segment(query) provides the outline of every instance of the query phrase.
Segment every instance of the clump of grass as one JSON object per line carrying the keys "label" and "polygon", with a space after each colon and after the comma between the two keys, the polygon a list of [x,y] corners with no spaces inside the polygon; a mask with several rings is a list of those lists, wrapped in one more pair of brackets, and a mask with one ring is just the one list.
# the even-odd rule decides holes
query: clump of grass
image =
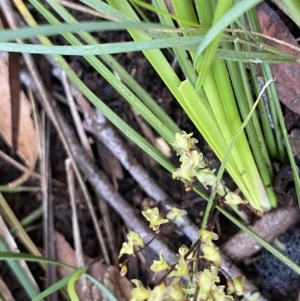
{"label": "clump of grass", "polygon": [[[58,2],[53,0],[46,0],[50,7],[66,22],[73,25],[63,25],[43,4],[36,0],[28,0],[48,21],[52,26],[40,27],[26,10],[22,1],[14,2],[29,26],[37,28],[26,28],[14,31],[4,31],[0,33],[0,50],[52,54],[70,79],[81,91],[112,123],[170,172],[174,172],[174,166],[155,148],[129,126],[85,86],[60,54],[83,55],[89,64],[118,91],[141,116],[168,142],[175,141],[175,134],[182,132],[178,127],[150,96],[113,58],[110,54],[118,52],[141,50],[152,66],[217,156],[221,162],[226,161],[226,169],[251,207],[258,211],[265,212],[278,205],[272,185],[274,174],[272,167],[272,157],[285,161],[286,151],[281,142],[283,136],[295,178],[298,193],[300,186],[279,103],[274,83],[268,87],[268,93],[274,97],[274,106],[271,110],[274,129],[270,125],[262,102],[258,104],[258,111],[251,111],[259,91],[253,62],[261,62],[265,83],[272,78],[268,62],[292,61],[296,59],[267,46],[267,52],[262,54],[260,47],[263,43],[248,28],[259,30],[254,7],[260,0],[218,1],[197,0],[195,4],[190,0],[172,0],[173,15],[168,11],[164,0],[153,0],[151,5],[139,0],[123,1],[107,0],[108,4],[101,1],[83,0],[80,1],[101,14],[102,18],[113,21],[81,24]],[[100,46],[88,31],[101,30],[127,30],[135,42]],[[181,81],[159,48],[168,48],[176,59],[185,78]],[[222,213],[228,216],[242,229],[247,231],[266,247],[287,263],[286,259],[244,226],[236,219],[231,217],[226,210],[219,208]],[[34,36],[38,37],[42,45],[19,45],[7,42],[17,38],[27,38]],[[52,35],[60,32],[71,46],[53,46],[46,35]],[[156,13],[160,24],[153,24],[147,21],[141,8],[147,9]],[[214,190],[225,194],[226,190],[218,177],[216,182],[202,182]],[[84,271],[78,270],[64,282],[59,282],[62,286],[77,279]],[[282,5],[299,21],[288,5],[292,1],[282,1]],[[203,272],[216,279],[214,268]],[[245,131],[240,131],[245,120],[247,124]],[[243,33],[238,35],[235,29],[241,29]],[[80,36],[80,40],[70,32],[75,32]],[[251,74],[251,83],[248,77],[248,69]],[[251,92],[254,85],[256,96]],[[222,32],[228,26],[230,31]],[[208,226],[205,221],[202,230]],[[161,254],[160,262],[164,262]],[[187,263],[181,260],[182,265]],[[2,257],[8,259],[14,257]]]}

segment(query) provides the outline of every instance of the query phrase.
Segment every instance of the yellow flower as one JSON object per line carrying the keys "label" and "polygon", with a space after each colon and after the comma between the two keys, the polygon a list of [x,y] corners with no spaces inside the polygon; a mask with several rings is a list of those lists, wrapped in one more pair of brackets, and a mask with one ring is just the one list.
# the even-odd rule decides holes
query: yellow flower
{"label": "yellow flower", "polygon": [[182,223],[184,222],[183,217],[183,216],[187,214],[188,213],[184,210],[183,210],[173,207],[168,206],[167,209],[171,209],[166,216],[166,218],[170,220],[175,221]]}
{"label": "yellow flower", "polygon": [[171,298],[171,300],[178,301],[183,300],[183,291],[182,286],[178,283],[180,282],[180,278],[179,277],[177,278],[178,277],[174,278],[171,284],[167,288],[168,297],[169,295]]}
{"label": "yellow flower", "polygon": [[225,294],[224,290],[224,286],[217,286],[213,291],[213,299],[211,300],[218,301],[233,301],[234,299],[233,297]]}
{"label": "yellow flower", "polygon": [[189,275],[188,267],[186,262],[183,256],[181,256],[178,261],[178,262],[175,267],[175,269],[167,276],[170,277],[180,277]]}
{"label": "yellow flower", "polygon": [[240,275],[233,279],[233,283],[231,282],[228,283],[227,293],[229,294],[233,294],[234,293],[238,296],[242,296],[248,291],[245,286],[244,281],[244,276]]}
{"label": "yellow flower", "polygon": [[197,174],[195,170],[191,169],[191,170],[181,166],[180,168],[175,169],[172,173],[172,178],[175,179],[183,179],[188,181],[189,182],[193,183],[194,179],[194,178]]}
{"label": "yellow flower", "polygon": [[131,243],[124,242],[121,249],[119,255],[119,259],[123,254],[127,254],[132,255],[134,254],[134,251],[133,244]]}
{"label": "yellow flower", "polygon": [[217,266],[215,267],[220,267],[221,265],[221,257],[218,248],[216,247],[212,244],[204,244],[203,249],[202,247],[203,255],[202,257],[209,261],[211,261]]}
{"label": "yellow flower", "polygon": [[[187,253],[189,250],[189,248],[187,246],[183,245],[178,249],[178,253],[179,255],[184,257]],[[188,260],[193,259],[194,255],[194,252],[191,252],[188,256],[187,258]]]}
{"label": "yellow flower", "polygon": [[137,233],[133,231],[131,231],[127,234],[128,242],[131,242],[133,245],[141,247],[144,247],[144,243],[142,237]]}
{"label": "yellow flower", "polygon": [[164,270],[168,269],[169,265],[168,264],[163,257],[162,253],[164,252],[162,251],[161,250],[159,257],[160,258],[159,261],[154,260],[153,263],[150,268],[153,272],[157,273]]}
{"label": "yellow flower", "polygon": [[131,231],[127,234],[128,242],[124,242],[120,251],[119,256],[120,257],[124,254],[134,255],[134,246],[143,247],[144,247],[144,243],[142,238],[138,233]]}
{"label": "yellow flower", "polygon": [[183,245],[179,248],[178,252],[180,256],[184,256],[189,250],[189,248],[187,246]]}
{"label": "yellow flower", "polygon": [[151,228],[155,231],[159,229],[160,225],[166,223],[170,221],[167,219],[162,218],[157,207],[153,208],[145,207],[143,211],[142,212],[143,216],[150,222],[150,228]]}
{"label": "yellow flower", "polygon": [[136,279],[133,279],[130,281],[134,283],[136,287],[132,289],[132,299],[129,300],[132,301],[140,301],[147,300],[149,296],[150,292],[150,291],[145,288],[141,281],[140,281]]}
{"label": "yellow flower", "polygon": [[163,300],[165,295],[166,295],[166,288],[164,284],[161,284],[157,286],[150,292],[150,294],[147,300],[148,301],[156,301]]}
{"label": "yellow flower", "polygon": [[126,276],[126,275],[128,271],[126,264],[123,264],[120,271],[120,275],[123,277]]}
{"label": "yellow flower", "polygon": [[197,274],[195,278],[197,282],[197,286],[199,287],[199,291],[197,295],[197,300],[199,300],[206,299],[209,294],[215,289],[216,285],[216,283],[220,281],[218,276],[217,275],[217,269],[215,266],[211,266],[211,270],[205,269],[201,272],[202,273]]}
{"label": "yellow flower", "polygon": [[200,237],[202,243],[209,243],[213,240],[217,240],[219,238],[217,234],[211,231],[209,231],[205,229],[202,229],[198,231],[198,233]]}
{"label": "yellow flower", "polygon": [[198,171],[197,176],[198,181],[207,189],[208,189],[207,185],[208,186],[212,187],[215,186],[217,179],[216,175],[214,174],[215,170],[211,170],[207,168],[207,169],[202,170]]}
{"label": "yellow flower", "polygon": [[175,142],[171,142],[170,144],[177,148],[177,157],[185,152],[195,148],[195,144],[199,141],[197,139],[193,138],[191,138],[193,134],[194,133],[187,134],[186,132],[182,131],[182,133],[176,133],[175,136]]}
{"label": "yellow flower", "polygon": [[182,154],[179,159],[180,162],[188,164],[185,166],[189,168],[189,169],[193,169],[197,170],[202,169],[207,167],[208,165],[205,161],[203,155],[200,151],[195,149],[195,150],[192,151],[187,153]]}

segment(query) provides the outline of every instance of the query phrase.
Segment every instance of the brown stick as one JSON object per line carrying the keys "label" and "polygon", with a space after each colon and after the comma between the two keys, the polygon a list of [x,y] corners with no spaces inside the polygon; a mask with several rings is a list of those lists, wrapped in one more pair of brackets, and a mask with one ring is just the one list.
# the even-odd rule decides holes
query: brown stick
{"label": "brown stick", "polygon": [[[276,238],[298,222],[300,217],[298,208],[293,207],[288,207],[284,208],[281,208],[275,211],[266,214],[252,226],[249,227],[249,228],[268,242],[272,242]],[[226,243],[221,246],[221,250],[231,259],[237,261],[243,260],[252,256],[263,248],[257,243],[254,239],[244,232],[241,231],[229,239]]]}

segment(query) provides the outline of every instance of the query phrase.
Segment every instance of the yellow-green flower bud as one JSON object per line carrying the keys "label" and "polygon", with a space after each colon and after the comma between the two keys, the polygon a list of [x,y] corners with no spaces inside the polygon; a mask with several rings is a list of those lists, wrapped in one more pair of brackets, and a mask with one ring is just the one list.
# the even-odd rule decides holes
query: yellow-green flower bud
{"label": "yellow-green flower bud", "polygon": [[228,205],[234,205],[245,204],[245,202],[240,196],[235,193],[231,192],[230,192],[225,196],[225,200],[224,203]]}
{"label": "yellow-green flower bud", "polygon": [[257,301],[259,299],[260,295],[257,291],[256,293],[252,294],[250,298],[250,299],[245,297],[240,301]]}
{"label": "yellow-green flower bud", "polygon": [[194,177],[195,177],[197,173],[192,169],[187,169],[183,167],[182,167],[175,169],[172,173],[172,178],[175,179],[182,179],[187,180],[187,181],[192,183],[194,181]]}
{"label": "yellow-green flower bud", "polygon": [[213,262],[217,268],[221,266],[221,258],[220,253],[217,247],[216,247],[212,244],[204,244],[202,249],[203,253],[203,255],[202,257],[209,261]]}
{"label": "yellow-green flower bud", "polygon": [[189,248],[187,246],[183,245],[179,248],[178,254],[179,253],[180,256],[184,256],[189,250]]}
{"label": "yellow-green flower bud", "polygon": [[205,170],[202,170],[198,171],[197,176],[196,176],[200,183],[207,189],[207,185],[208,186],[212,187],[215,186],[217,179],[216,175],[214,173],[215,170],[203,169]]}
{"label": "yellow-green flower bud", "polygon": [[123,277],[126,276],[126,275],[128,271],[126,264],[123,264],[120,271],[120,275]]}

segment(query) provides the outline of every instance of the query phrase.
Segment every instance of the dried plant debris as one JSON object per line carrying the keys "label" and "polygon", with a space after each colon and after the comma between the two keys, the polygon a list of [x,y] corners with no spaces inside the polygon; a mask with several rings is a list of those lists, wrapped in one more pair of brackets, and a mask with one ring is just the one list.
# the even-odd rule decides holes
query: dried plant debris
{"label": "dried plant debris", "polygon": [[[21,157],[29,168],[29,170],[20,178],[11,183],[16,186],[26,181],[33,171],[38,155],[38,143],[37,134],[31,115],[31,106],[25,94],[21,91],[20,96],[20,114],[17,149],[16,150],[17,154]],[[0,79],[1,83],[0,88],[0,108],[10,108],[5,110],[1,110],[0,127],[0,134],[8,145],[12,147],[12,135],[11,114],[13,114],[11,106],[11,100],[9,84],[9,76],[8,67],[4,59],[0,57]]]}
{"label": "dried plant debris", "polygon": [[[300,116],[300,99],[299,101],[300,89],[299,83],[300,77],[300,71],[299,64],[295,63],[293,64],[272,64],[272,70],[273,74],[276,79],[275,83],[280,100],[283,103],[291,110]],[[265,3],[263,3],[257,7],[257,13],[262,33],[271,37],[292,45],[298,48],[299,46],[296,40],[291,34],[288,29],[275,12]],[[287,53],[300,57],[300,52],[293,49],[283,44],[279,44],[274,41],[265,39],[264,42],[265,43]]]}

